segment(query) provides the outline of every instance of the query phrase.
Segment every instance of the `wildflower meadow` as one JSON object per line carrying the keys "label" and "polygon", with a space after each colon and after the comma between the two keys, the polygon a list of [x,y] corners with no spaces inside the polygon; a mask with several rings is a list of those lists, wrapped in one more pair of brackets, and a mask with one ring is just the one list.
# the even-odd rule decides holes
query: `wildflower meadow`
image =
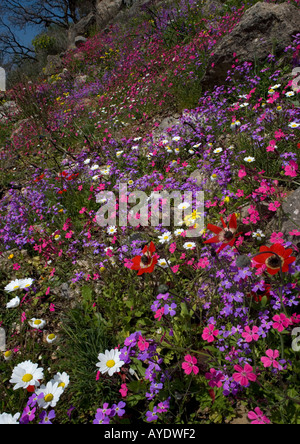
{"label": "wildflower meadow", "polygon": [[[285,222],[300,211],[299,199],[287,212],[285,202],[299,191],[300,131],[299,90],[291,73],[300,63],[300,29],[282,55],[272,53],[261,63],[234,61],[223,84],[204,88],[201,83],[214,49],[224,36],[228,36],[256,1],[229,0],[219,9],[203,10],[204,0],[183,0],[176,2],[154,2],[125,23],[115,23],[89,37],[81,46],[64,54],[64,70],[52,76],[38,75],[34,81],[20,81],[6,92],[3,100],[17,103],[13,113],[0,121],[0,424],[101,424],[114,426],[208,424],[300,424],[300,336],[299,283],[300,216],[292,227]],[[160,122],[172,115],[174,122],[163,127]],[[299,9],[299,1],[291,0],[290,4]],[[202,200],[198,206],[196,195],[201,192]]]}

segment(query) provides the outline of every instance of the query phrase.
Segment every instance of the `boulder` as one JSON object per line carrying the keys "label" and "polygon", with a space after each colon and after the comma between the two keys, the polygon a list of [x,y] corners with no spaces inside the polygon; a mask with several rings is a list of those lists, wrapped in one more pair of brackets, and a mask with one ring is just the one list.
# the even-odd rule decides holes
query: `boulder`
{"label": "boulder", "polygon": [[299,32],[300,16],[300,9],[287,2],[279,4],[275,4],[259,2],[246,11],[240,21],[234,28],[231,33],[227,34],[215,47],[211,56],[208,61],[208,67],[202,82],[204,88],[209,89],[216,85],[224,84],[228,72],[237,59],[239,64],[246,62],[253,62],[263,63],[267,58],[270,53],[279,56],[283,54],[285,48],[292,43],[293,36]]}
{"label": "boulder", "polygon": [[47,58],[47,64],[45,68],[43,70],[43,74],[47,76],[51,76],[57,74],[61,72],[63,68],[63,61],[61,56],[59,55],[48,55]]}
{"label": "boulder", "polygon": [[97,0],[96,7],[96,18],[97,26],[100,30],[105,28],[112,19],[118,14],[121,9],[123,5],[123,1],[121,0]]}

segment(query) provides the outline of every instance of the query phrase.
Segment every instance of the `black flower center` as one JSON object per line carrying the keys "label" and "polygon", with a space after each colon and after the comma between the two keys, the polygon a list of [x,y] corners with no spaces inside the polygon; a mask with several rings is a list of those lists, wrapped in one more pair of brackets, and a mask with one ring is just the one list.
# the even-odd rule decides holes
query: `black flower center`
{"label": "black flower center", "polygon": [[234,238],[234,234],[229,230],[225,232],[224,237],[227,241],[229,241],[233,239]]}
{"label": "black flower center", "polygon": [[274,256],[270,256],[266,261],[266,265],[270,268],[275,269],[281,268],[280,267],[282,263],[282,258],[281,258],[277,256],[273,255]]}

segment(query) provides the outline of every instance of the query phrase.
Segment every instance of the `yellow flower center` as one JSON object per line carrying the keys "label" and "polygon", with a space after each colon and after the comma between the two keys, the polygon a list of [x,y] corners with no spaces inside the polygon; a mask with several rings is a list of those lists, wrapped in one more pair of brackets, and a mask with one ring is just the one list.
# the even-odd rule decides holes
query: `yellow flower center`
{"label": "yellow flower center", "polygon": [[60,382],[58,386],[59,387],[63,387],[64,388],[65,387],[65,383],[64,382]]}
{"label": "yellow flower center", "polygon": [[49,393],[50,394],[47,394],[44,398],[45,401],[47,402],[51,402],[53,399],[53,395]]}
{"label": "yellow flower center", "polygon": [[41,324],[41,320],[35,320],[34,323],[36,325],[40,325]]}
{"label": "yellow flower center", "polygon": [[27,374],[26,372],[22,378],[23,382],[27,382],[26,383],[32,380],[33,376],[31,374]]}
{"label": "yellow flower center", "polygon": [[15,285],[17,286],[14,286],[14,290],[19,288],[19,285]]}
{"label": "yellow flower center", "polygon": [[107,366],[107,367],[111,368],[115,365],[115,361],[113,360],[108,360],[106,364]]}
{"label": "yellow flower center", "polygon": [[12,355],[12,351],[10,350],[9,350],[5,352],[4,355],[6,358],[10,357]]}
{"label": "yellow flower center", "polygon": [[53,334],[49,334],[48,337],[49,340],[51,340],[55,338],[55,335]]}

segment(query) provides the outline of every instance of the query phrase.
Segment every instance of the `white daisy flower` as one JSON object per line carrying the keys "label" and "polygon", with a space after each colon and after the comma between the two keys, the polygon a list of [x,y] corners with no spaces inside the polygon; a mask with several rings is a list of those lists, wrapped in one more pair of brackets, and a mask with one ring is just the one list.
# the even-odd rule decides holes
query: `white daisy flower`
{"label": "white daisy flower", "polygon": [[64,391],[64,389],[69,385],[70,380],[69,375],[65,372],[61,373],[59,372],[54,376],[53,381],[58,383],[58,387],[62,387]]}
{"label": "white daisy flower", "polygon": [[63,387],[59,386],[59,382],[48,381],[47,385],[42,385],[37,391],[36,389],[36,394],[39,395],[43,392],[43,397],[39,399],[37,399],[38,405],[44,409],[46,409],[49,407],[55,407],[60,397],[64,390]]}
{"label": "white daisy flower", "polygon": [[300,125],[300,123],[295,122],[291,122],[288,126],[292,128],[298,128]]}
{"label": "white daisy flower", "polygon": [[84,162],[85,165],[88,165],[91,161],[91,159],[86,159]]}
{"label": "white daisy flower", "polygon": [[38,387],[40,385],[40,381],[44,376],[43,369],[38,367],[38,364],[35,364],[28,360],[17,365],[13,370],[11,378],[9,382],[16,385],[12,389],[15,390],[21,388],[27,389],[28,386],[34,386]]}
{"label": "white daisy flower", "polygon": [[245,162],[250,163],[254,162],[255,160],[255,158],[250,156],[246,157],[244,159]]}
{"label": "white daisy flower", "polygon": [[184,203],[179,204],[177,208],[180,209],[186,209],[190,207],[190,203],[186,202],[182,202]]}
{"label": "white daisy flower", "polygon": [[222,152],[223,150],[221,147],[216,149],[213,151],[213,152],[217,154]]}
{"label": "white daisy flower", "polygon": [[193,145],[192,149],[193,148],[197,148],[200,147],[201,143],[200,143]]}
{"label": "white daisy flower", "polygon": [[4,289],[4,290],[8,292],[12,292],[18,290],[18,289],[22,289],[21,284],[22,286],[22,280],[18,279],[15,280],[10,282]]}
{"label": "white daisy flower", "polygon": [[165,259],[159,259],[158,261],[158,265],[162,267],[163,268],[167,268],[169,265],[168,261]]}
{"label": "white daisy flower", "polygon": [[13,356],[13,352],[10,350],[8,350],[4,352],[3,355],[4,359],[7,361],[11,360]]}
{"label": "white daisy flower", "polygon": [[28,321],[30,326],[33,328],[38,329],[43,329],[46,324],[46,321],[42,319],[39,319],[33,318]]}
{"label": "white daisy flower", "polygon": [[99,371],[103,374],[107,372],[109,376],[112,376],[115,372],[119,372],[121,367],[124,365],[124,361],[120,360],[120,356],[121,352],[116,349],[111,349],[110,351],[106,350],[104,354],[101,352],[98,356],[99,362],[95,365],[99,367]]}
{"label": "white daisy flower", "polygon": [[107,233],[109,234],[113,234],[116,233],[117,229],[115,226],[109,226],[107,229]]}
{"label": "white daisy flower", "polygon": [[14,308],[18,306],[19,306],[20,302],[20,299],[17,295],[16,297],[12,299],[6,304],[6,308]]}
{"label": "white daisy flower", "polygon": [[159,236],[158,237],[160,243],[165,243],[171,240],[172,235],[171,232],[168,231]]}
{"label": "white daisy flower", "polygon": [[61,235],[59,234],[53,234],[54,238],[55,241],[59,241],[61,239]]}
{"label": "white daisy flower", "polygon": [[7,413],[3,412],[5,413],[0,414],[0,424],[6,424],[4,425],[10,424],[14,425],[19,424],[18,420],[20,416],[20,413],[16,413],[13,417],[11,414]]}
{"label": "white daisy flower", "polygon": [[183,244],[183,248],[186,249],[192,249],[196,247],[196,246],[195,242],[186,242]]}
{"label": "white daisy flower", "polygon": [[120,157],[124,151],[117,151],[116,154],[117,157]]}
{"label": "white daisy flower", "polygon": [[91,167],[91,171],[94,171],[99,169],[100,168],[99,165],[96,164]]}
{"label": "white daisy flower", "polygon": [[177,229],[174,231],[174,235],[177,236],[179,236],[186,230],[182,229]]}
{"label": "white daisy flower", "polygon": [[285,94],[286,97],[291,97],[295,95],[296,94],[292,91],[290,91],[286,93]]}
{"label": "white daisy flower", "polygon": [[265,236],[262,231],[263,230],[258,229],[256,232],[252,233],[252,237],[257,239],[260,240],[264,237],[265,237]]}
{"label": "white daisy flower", "polygon": [[30,287],[34,281],[34,280],[30,278],[25,278],[27,279],[22,279],[21,287],[22,289],[26,289]]}
{"label": "white daisy flower", "polygon": [[93,181],[95,181],[99,179],[99,175],[94,175],[92,178]]}
{"label": "white daisy flower", "polygon": [[51,344],[52,343],[57,339],[57,336],[55,334],[51,333],[52,334],[47,335],[46,339],[47,343]]}
{"label": "white daisy flower", "polygon": [[176,136],[175,136],[171,139],[174,141],[179,141],[181,138],[182,137]]}

